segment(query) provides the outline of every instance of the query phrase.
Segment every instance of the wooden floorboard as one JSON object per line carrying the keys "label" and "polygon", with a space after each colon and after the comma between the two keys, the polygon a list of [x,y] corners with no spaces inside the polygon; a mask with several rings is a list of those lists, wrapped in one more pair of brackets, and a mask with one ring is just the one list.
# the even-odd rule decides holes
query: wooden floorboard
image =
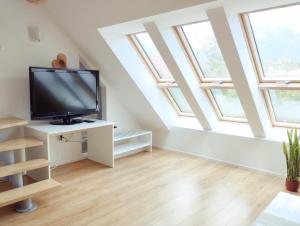
{"label": "wooden floorboard", "polygon": [[280,191],[284,190],[283,182],[281,178],[258,172],[244,169],[190,156],[162,150],[153,150],[153,153],[145,152],[117,160],[114,169],[108,168],[88,160],[84,160],[56,168],[53,173],[53,178],[62,184],[61,187],[35,198],[40,208],[31,213],[21,214],[13,212],[13,206],[0,208],[0,225],[10,226],[14,225],[43,226],[49,225],[54,226],[108,226],[112,225],[133,226],[146,226],[150,225],[161,226],[198,226],[231,225],[244,226],[249,225],[275,196]]}

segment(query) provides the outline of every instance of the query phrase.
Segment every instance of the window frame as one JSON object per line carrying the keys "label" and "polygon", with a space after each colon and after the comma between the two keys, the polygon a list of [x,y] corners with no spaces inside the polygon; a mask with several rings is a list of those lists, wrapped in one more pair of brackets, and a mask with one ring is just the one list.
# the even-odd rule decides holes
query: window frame
{"label": "window frame", "polygon": [[152,62],[144,49],[141,44],[138,40],[136,36],[137,34],[146,33],[146,31],[142,31],[144,32],[139,32],[128,35],[129,38],[131,42],[134,46],[137,51],[143,60],[150,72],[158,83],[170,82],[174,82],[176,81],[172,78],[168,79],[169,78],[161,78],[157,70]]}
{"label": "window frame", "polygon": [[[211,88],[223,89],[230,88],[235,89],[231,78],[205,78],[204,74],[188,40],[182,28],[182,26],[200,23],[205,22],[209,22],[209,20],[200,20],[202,21],[197,21],[189,23],[182,24],[174,26],[173,29],[179,42],[182,49],[188,60],[199,82],[199,87],[204,90],[217,116],[220,121],[225,121],[243,123],[247,123],[248,121],[246,117],[244,118],[231,117],[223,116],[218,104],[215,99],[211,92]],[[227,67],[225,60],[224,61],[224,62]]]}
{"label": "window frame", "polygon": [[[256,72],[258,81],[261,83],[274,83],[283,81],[287,81],[295,83],[300,83],[300,76],[299,78],[291,77],[285,78],[287,77],[268,77],[264,75],[263,67],[262,64],[259,52],[252,27],[248,14],[258,12],[270,10],[279,8],[277,7],[275,8],[270,8],[263,10],[253,11],[241,14],[241,19],[244,29],[244,33],[246,38],[247,44],[248,47],[252,57],[252,61],[254,65]],[[289,7],[287,6],[282,6],[284,7],[280,7],[280,8]]]}
{"label": "window frame", "polygon": [[223,115],[221,110],[217,102],[217,101],[212,93],[211,89],[213,88],[218,89],[234,89],[233,85],[232,87],[226,86],[227,87],[221,86],[210,86],[210,88],[205,88],[205,91],[207,95],[211,101],[212,104],[219,119],[223,121],[237,122],[242,123],[246,123],[248,122],[247,118],[232,117],[226,116]]}
{"label": "window frame", "polygon": [[183,49],[188,59],[200,82],[206,83],[210,82],[214,82],[231,83],[231,78],[221,78],[223,79],[217,78],[206,78],[204,74],[193,50],[189,42],[187,37],[182,28],[182,26],[196,24],[205,22],[209,22],[209,20],[201,20],[203,21],[198,21],[190,23],[183,24],[174,26],[174,29],[180,42]]}
{"label": "window frame", "polygon": [[167,86],[166,86],[163,88],[162,89],[165,94],[169,100],[171,104],[176,111],[179,116],[190,117],[195,117],[195,114],[194,113],[186,112],[181,111],[180,107],[179,106],[172,95],[168,89],[169,88],[180,88],[177,85],[175,86],[171,86],[173,87]]}
{"label": "window frame", "polygon": [[[276,118],[272,102],[270,95],[269,90],[277,90],[275,89],[282,90],[295,90],[294,86],[293,88],[278,86],[277,87],[276,84],[274,86],[270,85],[264,86],[260,86],[261,91],[265,100],[265,101],[269,115],[271,122],[274,127],[295,128],[300,128],[300,123],[296,123],[286,122],[277,121]],[[296,90],[300,90],[300,86],[296,89]]]}
{"label": "window frame", "polygon": [[296,128],[300,128],[300,123],[285,122],[277,121],[269,91],[269,90],[273,90],[277,89],[282,90],[300,90],[300,78],[286,77],[277,77],[279,78],[269,77],[265,76],[264,73],[263,68],[259,54],[255,37],[249,16],[249,14],[257,12],[261,12],[270,10],[294,6],[300,4],[298,3],[292,4],[281,6],[263,9],[240,13],[240,19],[243,29],[243,31],[247,45],[249,54],[251,58],[252,63],[255,70],[259,88],[265,101],[265,104],[267,108],[271,122],[274,127]]}
{"label": "window frame", "polygon": [[139,41],[138,40],[135,34],[146,33],[146,30],[141,32],[129,34],[127,36],[129,40],[142,60],[146,67],[152,75],[155,80],[157,87],[161,89],[166,97],[169,101],[173,108],[176,112],[178,116],[189,117],[195,117],[195,113],[185,112],[181,111],[181,110],[175,99],[173,97],[168,89],[169,88],[179,88],[178,85],[173,78],[169,79],[164,79],[159,76],[159,74]]}

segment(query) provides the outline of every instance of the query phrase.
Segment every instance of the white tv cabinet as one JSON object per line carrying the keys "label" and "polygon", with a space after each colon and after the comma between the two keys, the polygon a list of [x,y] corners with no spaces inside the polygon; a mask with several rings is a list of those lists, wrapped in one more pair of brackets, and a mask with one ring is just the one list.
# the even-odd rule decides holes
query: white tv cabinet
{"label": "white tv cabinet", "polygon": [[[85,122],[77,124],[71,125],[53,125],[46,123],[36,124],[32,124],[25,127],[25,135],[35,137],[43,141],[44,143],[43,147],[38,149],[38,151],[31,151],[26,153],[26,159],[29,160],[39,158],[45,158],[51,162],[51,157],[54,152],[53,151],[54,146],[51,141],[51,138],[56,137],[62,135],[73,133],[81,131],[87,131],[88,143],[88,152],[87,157],[91,160],[106,165],[110,167],[114,167],[114,138],[113,131],[114,123],[106,121],[100,120],[93,120],[96,122],[90,123]],[[27,174],[37,180],[49,179],[51,176],[50,166],[37,171],[32,171]]]}

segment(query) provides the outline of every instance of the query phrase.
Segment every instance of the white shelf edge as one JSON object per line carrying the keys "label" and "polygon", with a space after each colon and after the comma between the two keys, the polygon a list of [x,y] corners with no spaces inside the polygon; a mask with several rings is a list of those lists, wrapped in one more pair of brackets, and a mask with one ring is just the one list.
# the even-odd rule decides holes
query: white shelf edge
{"label": "white shelf edge", "polygon": [[115,159],[118,158],[131,154],[136,153],[152,146],[151,143],[143,142],[135,142],[133,143],[129,143],[118,145],[116,145],[114,151],[114,155]]}
{"label": "white shelf edge", "polygon": [[[114,138],[114,142],[122,141],[124,140],[133,138],[141,136],[148,135],[152,134],[152,131],[141,130],[139,131],[133,132],[129,132],[120,133],[119,136],[115,136]],[[126,133],[130,134],[128,135],[126,135]],[[117,133],[116,135],[118,135]]]}

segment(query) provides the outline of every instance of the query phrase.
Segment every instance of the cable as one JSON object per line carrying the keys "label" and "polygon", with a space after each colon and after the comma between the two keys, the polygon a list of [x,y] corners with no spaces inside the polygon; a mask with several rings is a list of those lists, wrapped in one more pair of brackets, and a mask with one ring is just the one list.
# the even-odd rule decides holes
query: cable
{"label": "cable", "polygon": [[79,140],[71,140],[71,138],[72,138],[74,134],[72,133],[70,137],[68,138],[64,135],[60,135],[59,138],[60,136],[60,141],[63,142],[67,143],[68,142],[80,142],[81,143],[87,141],[87,138],[86,138]]}
{"label": "cable", "polygon": [[[87,137],[84,138],[80,140],[72,140],[72,138],[74,134],[75,133],[71,133],[69,137],[68,137],[65,135],[60,135],[58,136],[58,140],[62,143],[75,142],[82,143],[87,141],[88,140]],[[56,151],[58,150],[55,146],[55,150],[57,150],[53,152],[55,153],[50,153],[54,156],[52,156],[53,164],[51,167],[51,169],[55,169],[58,165],[60,161],[61,157],[61,155],[60,151]]]}

